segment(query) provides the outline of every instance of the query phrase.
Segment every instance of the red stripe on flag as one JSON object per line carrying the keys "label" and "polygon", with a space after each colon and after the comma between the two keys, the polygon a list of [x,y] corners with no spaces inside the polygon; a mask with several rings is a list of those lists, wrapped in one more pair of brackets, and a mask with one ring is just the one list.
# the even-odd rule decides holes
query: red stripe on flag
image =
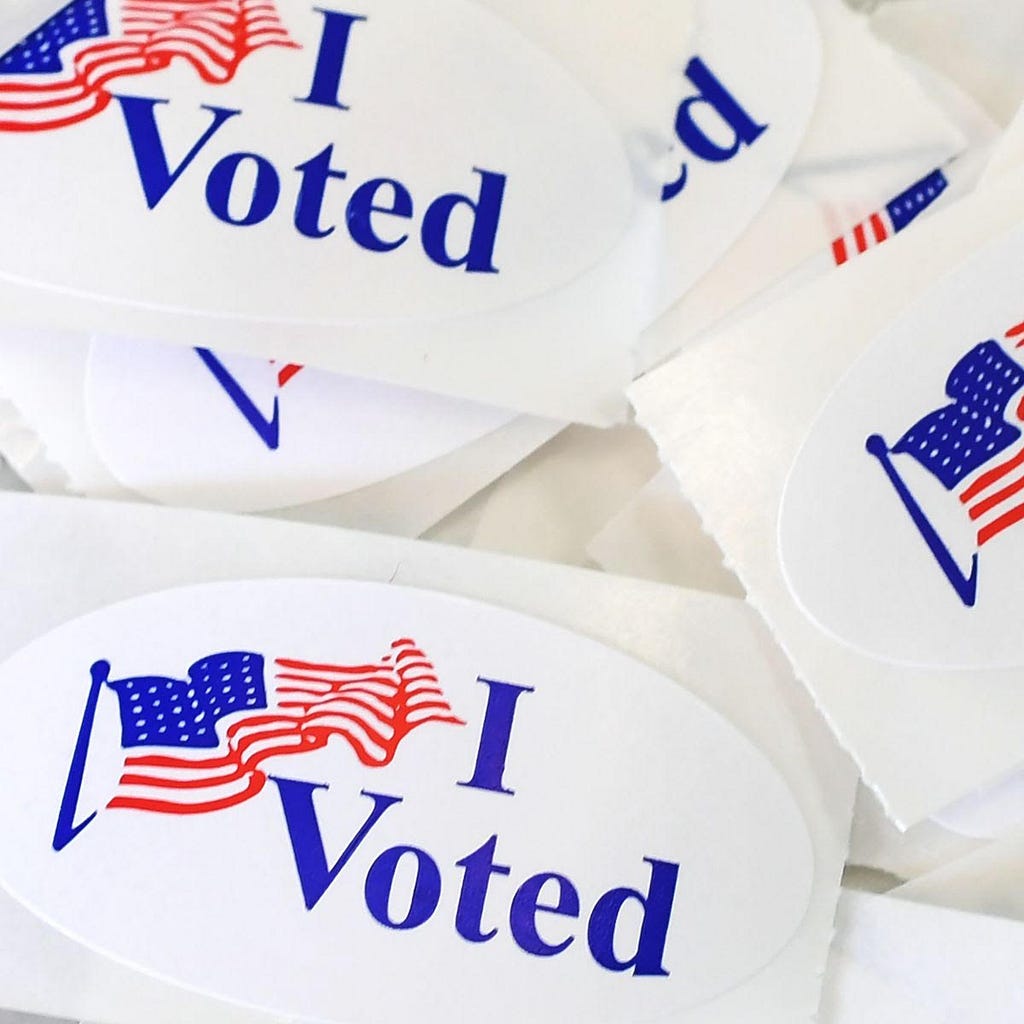
{"label": "red stripe on flag", "polygon": [[130,809],[161,813],[168,813],[177,815],[207,813],[223,810],[241,803],[257,795],[265,786],[267,778],[263,773],[253,773],[246,787],[241,793],[197,803],[187,803],[141,797],[116,796],[108,802],[107,807],[111,809]]}
{"label": "red stripe on flag", "polygon": [[881,243],[885,241],[888,236],[885,225],[881,217],[878,213],[873,213],[870,219],[870,222],[874,232],[876,242]]}
{"label": "red stripe on flag", "polygon": [[978,533],[977,542],[980,547],[1003,531],[1024,519],[1024,503],[1016,506],[981,529]]}
{"label": "red stripe on flag", "polygon": [[283,388],[291,379],[303,369],[302,364],[289,364],[278,370],[278,386]]}
{"label": "red stripe on flag", "polygon": [[979,502],[970,508],[969,513],[971,520],[976,520],[1006,500],[1024,489],[1024,476]]}
{"label": "red stripe on flag", "polygon": [[73,55],[70,71],[58,73],[41,83],[36,75],[27,81],[13,75],[0,82],[0,131],[36,131],[62,127],[90,118],[107,107],[112,95],[104,87],[116,78],[162,70],[179,57],[190,63],[203,81],[216,85],[229,81],[248,54],[266,45],[297,46],[289,37],[272,4],[265,0],[185,0],[177,3],[161,0],[151,3],[126,3],[124,36],[87,46]]}
{"label": "red stripe on flag", "polygon": [[858,253],[863,253],[868,247],[863,221],[854,227],[854,239]]}
{"label": "red stripe on flag", "polygon": [[[1008,339],[1013,339],[1021,337],[1024,333],[1024,322],[1020,322],[1009,329],[1005,332],[1005,337]],[[1016,347],[1020,347],[1024,346],[1024,339],[1017,342]]]}
{"label": "red stripe on flag", "polygon": [[[126,757],[119,790],[107,807],[175,814],[192,814],[218,810],[244,802],[262,790],[267,776],[259,767],[267,759],[324,748],[333,736],[344,737],[360,762],[369,768],[390,764],[401,742],[411,731],[426,723],[466,724],[454,714],[439,685],[433,665],[411,638],[393,642],[394,656],[388,655],[377,664],[349,666],[277,658],[276,665],[317,675],[278,672],[277,680],[306,682],[306,687],[278,686],[275,706],[229,724],[217,755],[193,759],[163,754]],[[304,694],[305,700],[281,700],[282,695]]]}
{"label": "red stripe on flag", "polygon": [[960,501],[965,504],[977,497],[990,486],[1015,469],[1024,464],[1024,448],[1014,456],[984,473],[960,495]]}

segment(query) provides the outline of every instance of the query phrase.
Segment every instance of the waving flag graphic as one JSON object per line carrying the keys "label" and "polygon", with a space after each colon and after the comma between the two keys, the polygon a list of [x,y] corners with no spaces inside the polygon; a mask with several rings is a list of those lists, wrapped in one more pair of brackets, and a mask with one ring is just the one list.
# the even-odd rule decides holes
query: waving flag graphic
{"label": "waving flag graphic", "polygon": [[153,675],[110,680],[110,663],[98,660],[92,667],[92,685],[66,787],[54,841],[55,849],[63,849],[92,819],[73,825],[99,693],[108,688],[118,696],[122,747],[127,751],[122,774],[107,807],[177,815],[210,813],[241,804],[259,794],[267,782],[264,761],[325,748],[332,737],[343,737],[364,767],[383,767],[391,762],[404,738],[427,723],[465,724],[452,712],[431,662],[411,638],[401,638],[376,663],[341,665],[286,658],[274,660],[275,684],[270,693],[265,682],[265,659],[260,653],[235,651],[211,654],[190,665],[185,679]]}
{"label": "waving flag graphic", "polygon": [[836,266],[842,266],[854,256],[882,243],[904,229],[938,200],[948,187],[949,183],[942,169],[936,169],[890,200],[885,207],[859,223],[849,232],[834,239],[832,246],[832,255]]}
{"label": "waving flag graphic", "polygon": [[[116,79],[161,70],[178,57],[188,62],[205,82],[217,85],[231,80],[243,60],[252,52],[267,45],[295,47],[277,14],[272,0],[123,0],[115,11],[116,0],[73,0],[0,58],[0,131],[40,131],[78,123],[102,111],[112,98],[107,86]],[[114,15],[119,19],[119,32],[114,29]]]}
{"label": "waving flag graphic", "polygon": [[[977,598],[978,553],[984,546],[1024,518],[1024,366],[1014,360],[994,338],[976,345],[955,364],[946,381],[946,395],[952,400],[916,421],[891,448],[879,434],[870,435],[866,443],[867,451],[878,460],[905,508],[946,577],[964,604],[973,607]],[[908,456],[930,473],[954,497],[975,529],[975,548],[968,572],[961,568],[898,469],[894,456]],[[1024,334],[1024,323],[1005,332],[1008,340]]]}
{"label": "waving flag graphic", "polygon": [[[197,347],[194,350],[237,409],[269,450],[276,451],[280,443],[280,418],[279,395],[275,394],[271,414],[268,418],[220,358],[207,348]],[[275,370],[276,387],[278,393],[304,368],[301,364],[288,363],[279,365],[276,360],[269,360]]]}

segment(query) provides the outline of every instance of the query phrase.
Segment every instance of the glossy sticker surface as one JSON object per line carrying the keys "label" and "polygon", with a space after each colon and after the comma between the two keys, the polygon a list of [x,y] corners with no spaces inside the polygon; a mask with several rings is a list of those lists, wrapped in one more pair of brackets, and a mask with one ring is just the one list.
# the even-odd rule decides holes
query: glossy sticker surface
{"label": "glossy sticker surface", "polygon": [[848,373],[824,407],[792,469],[781,509],[780,540],[783,569],[795,596],[810,618],[841,640],[876,657],[908,664],[982,668],[1024,663],[1024,653],[1015,610],[1024,551],[1024,313],[1016,271],[1024,254],[1024,233],[1016,231],[989,245],[902,314],[872,345]]}
{"label": "glossy sticker surface", "polygon": [[806,0],[723,0],[639,5],[628,13],[608,2],[556,10],[538,0],[375,0],[367,4],[317,5],[305,0],[72,0],[19,45],[0,55],[0,215],[11,228],[0,247],[0,293],[21,324],[196,344],[379,379],[561,419],[607,422],[623,412],[622,396],[639,333],[712,267],[766,202],[797,152],[817,97],[821,54],[815,18]]}
{"label": "glossy sticker surface", "polygon": [[298,505],[368,486],[440,457],[510,422],[514,414],[473,403],[325,372],[311,367],[175,346],[98,337],[92,341],[85,387],[86,413],[93,442],[101,458],[123,486],[159,502],[236,511],[257,511]]}
{"label": "glossy sticker surface", "polygon": [[115,605],[64,625],[29,645],[0,668],[1,876],[4,887],[54,926],[116,959],[206,993],[299,1017],[344,1022],[449,1019],[484,1015],[494,1021],[645,1020],[682,1012],[735,987],[769,963],[793,936],[807,908],[814,867],[807,828],[789,790],[769,762],[729,724],[676,684],[611,649],[538,621],[475,602],[380,584],[308,580],[215,583],[167,591]]}
{"label": "glossy sticker surface", "polygon": [[[385,0],[362,12],[289,0],[185,0],[177,4],[76,0],[0,61],[0,149],[6,171],[0,204],[6,218],[33,228],[0,258],[0,272],[60,291],[82,292],[112,302],[238,317],[333,323],[465,315],[522,301],[570,281],[607,253],[625,228],[633,201],[625,154],[606,116],[565,71],[503,22],[468,0]],[[54,247],[52,239],[71,237],[76,243]]]}

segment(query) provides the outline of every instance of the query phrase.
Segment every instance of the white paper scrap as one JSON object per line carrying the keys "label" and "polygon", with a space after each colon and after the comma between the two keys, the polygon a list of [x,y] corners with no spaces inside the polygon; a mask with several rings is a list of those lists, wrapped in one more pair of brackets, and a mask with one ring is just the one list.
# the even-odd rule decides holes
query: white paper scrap
{"label": "white paper scrap", "polygon": [[663,468],[646,484],[604,526],[587,545],[588,554],[606,571],[739,597],[743,597],[743,589],[734,575],[724,567],[720,549],[702,527],[699,517],[683,496],[670,470]]}
{"label": "white paper scrap", "polygon": [[1024,988],[1020,983],[1020,964],[1024,958],[1024,925],[910,903],[896,898],[860,893],[845,893],[840,902],[837,929],[818,1021],[822,1024],[980,1024],[1017,1024],[1024,1012]]}

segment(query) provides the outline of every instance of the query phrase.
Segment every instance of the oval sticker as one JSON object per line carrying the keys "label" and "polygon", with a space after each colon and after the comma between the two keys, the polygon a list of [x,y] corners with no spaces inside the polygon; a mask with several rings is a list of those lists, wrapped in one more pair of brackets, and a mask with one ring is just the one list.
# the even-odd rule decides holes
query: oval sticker
{"label": "oval sticker", "polygon": [[773,767],[736,729],[679,686],[623,655],[548,624],[490,606],[428,592],[362,582],[266,580],[190,586],[120,603],[66,624],[29,645],[0,667],[1,879],[11,893],[60,930],[120,961],[201,992],[297,1017],[341,1022],[480,1019],[505,1021],[649,1020],[713,999],[766,966],[793,936],[807,908],[814,867],[808,830],[792,795]]}
{"label": "oval sticker", "polygon": [[1016,270],[1024,256],[1024,232],[1016,231],[989,246],[933,288],[895,321],[851,368],[822,409],[792,469],[781,506],[779,538],[783,571],[797,601],[814,621],[843,642],[877,658],[920,666],[986,668],[1024,663],[1024,651],[1015,610],[1024,553],[1024,311]]}
{"label": "oval sticker", "polygon": [[291,0],[181,0],[168,6],[113,0],[73,0],[0,58],[0,216],[9,229],[0,252],[1,300],[28,326],[137,336],[189,344],[205,336],[219,348],[304,363],[544,415],[605,425],[626,415],[622,394],[640,333],[714,265],[772,193],[796,153],[818,95],[821,51],[815,16],[807,0],[646,0],[626,17],[617,3],[560,7],[537,0],[376,0],[372,5]]}
{"label": "oval sticker", "polygon": [[515,415],[508,411],[302,366],[178,346],[95,336],[91,344],[85,384],[86,415],[94,447],[118,482],[139,494],[163,503],[248,512],[295,506],[368,486],[443,456],[510,422]]}
{"label": "oval sticker", "polygon": [[[561,66],[500,19],[468,0],[388,0],[371,5],[320,5],[304,0],[198,0],[162,5],[75,0],[0,60],[0,218],[25,227],[17,245],[0,254],[0,275],[120,303],[226,316],[327,324],[464,316],[522,302],[576,278],[609,252],[626,228],[635,200],[623,143],[604,112]],[[67,167],[75,167],[74,186],[66,182]]]}

